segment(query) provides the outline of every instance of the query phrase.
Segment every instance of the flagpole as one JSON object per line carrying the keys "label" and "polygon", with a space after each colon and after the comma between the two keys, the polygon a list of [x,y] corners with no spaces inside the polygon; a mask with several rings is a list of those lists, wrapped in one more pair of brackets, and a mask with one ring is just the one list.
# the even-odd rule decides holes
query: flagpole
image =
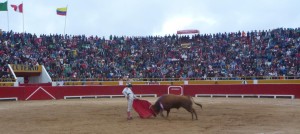
{"label": "flagpole", "polygon": [[23,33],[25,33],[24,30],[24,9],[23,0],[22,2],[22,11],[23,23]]}
{"label": "flagpole", "polygon": [[[67,13],[68,15],[68,10],[66,12],[65,20],[64,33],[64,37],[65,35],[66,23]],[[68,8],[68,4],[66,8],[68,9]]]}
{"label": "flagpole", "polygon": [[[7,9],[7,19],[8,31],[9,33],[9,14]],[[8,0],[7,1],[7,6],[8,4]]]}

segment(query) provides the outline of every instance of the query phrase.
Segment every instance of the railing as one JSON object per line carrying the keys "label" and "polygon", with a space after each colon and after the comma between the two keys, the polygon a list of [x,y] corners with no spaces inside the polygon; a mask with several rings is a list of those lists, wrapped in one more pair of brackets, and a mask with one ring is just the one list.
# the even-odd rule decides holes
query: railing
{"label": "railing", "polygon": [[11,78],[0,78],[0,82],[15,82],[16,80],[17,79]]}
{"label": "railing", "polygon": [[[131,81],[154,81],[152,82],[159,81],[177,81],[190,80],[188,81],[195,80],[268,80],[287,79],[291,79],[289,80],[296,79],[300,79],[300,76],[252,76],[250,77],[215,77],[197,78],[130,78]],[[115,81],[126,80],[128,79],[116,78],[52,78],[53,81]]]}
{"label": "railing", "polygon": [[[159,81],[177,81],[190,80],[188,81],[197,80],[268,80],[287,79],[291,80],[296,79],[300,79],[300,76],[253,76],[249,77],[210,77],[202,78],[204,77],[198,78],[130,78],[131,81],[148,81],[152,82]],[[126,79],[118,78],[52,78],[52,81],[119,81],[121,80],[126,81]],[[14,82],[17,81],[13,78],[0,78],[0,82]]]}

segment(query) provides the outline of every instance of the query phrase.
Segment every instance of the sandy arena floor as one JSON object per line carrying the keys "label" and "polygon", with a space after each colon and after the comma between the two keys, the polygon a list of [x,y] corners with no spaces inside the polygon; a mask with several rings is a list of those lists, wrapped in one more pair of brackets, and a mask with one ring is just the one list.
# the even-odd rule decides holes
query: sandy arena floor
{"label": "sandy arena floor", "polygon": [[[42,101],[0,101],[0,132],[4,134],[75,134],[79,133],[90,134],[202,134],[241,134],[295,134],[300,133],[300,99],[293,100],[289,99],[251,98],[194,98],[195,102],[200,102],[203,106],[203,110],[194,104],[199,120],[191,120],[191,114],[183,109],[172,109],[168,119],[161,117],[146,119],[139,119],[137,113],[133,112],[134,119],[130,121],[126,120],[126,102],[125,98],[103,98],[99,99],[85,99]],[[153,102],[158,98],[141,98]]]}

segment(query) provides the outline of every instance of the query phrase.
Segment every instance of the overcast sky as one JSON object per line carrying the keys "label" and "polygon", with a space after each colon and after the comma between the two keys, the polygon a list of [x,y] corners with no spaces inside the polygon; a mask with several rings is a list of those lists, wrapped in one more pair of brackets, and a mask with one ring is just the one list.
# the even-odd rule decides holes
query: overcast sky
{"label": "overcast sky", "polygon": [[[188,29],[199,29],[201,34],[208,33],[230,32],[258,30],[267,30],[281,27],[288,28],[296,28],[300,27],[300,0],[23,0],[24,8],[24,19],[25,31],[38,34],[64,34],[65,17],[56,15],[56,8],[68,6],[68,10],[66,20],[66,34],[77,35],[96,35],[102,37],[111,35],[124,36],[136,36],[163,35],[176,33],[177,30]],[[8,19],[9,21],[9,29],[18,32],[23,32],[23,27],[22,14],[13,11],[10,5],[22,3],[22,0],[9,0],[8,14],[9,20],[6,12],[0,12],[0,29],[7,31],[8,27]],[[1,3],[7,0],[0,0]]]}

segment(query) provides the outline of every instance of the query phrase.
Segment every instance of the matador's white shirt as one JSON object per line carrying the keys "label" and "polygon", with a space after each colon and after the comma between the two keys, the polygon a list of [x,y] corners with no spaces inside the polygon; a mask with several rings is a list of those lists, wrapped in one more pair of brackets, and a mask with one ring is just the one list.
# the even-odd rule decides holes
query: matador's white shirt
{"label": "matador's white shirt", "polygon": [[128,95],[130,99],[133,99],[135,96],[133,92],[129,87],[125,87],[122,92],[127,98]]}

